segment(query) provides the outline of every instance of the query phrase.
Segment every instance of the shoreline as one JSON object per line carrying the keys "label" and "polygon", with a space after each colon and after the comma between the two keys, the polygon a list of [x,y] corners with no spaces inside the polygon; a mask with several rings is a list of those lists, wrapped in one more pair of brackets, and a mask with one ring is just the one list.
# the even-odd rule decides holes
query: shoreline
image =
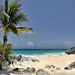
{"label": "shoreline", "polygon": [[39,49],[41,50],[37,49],[36,50],[34,49],[35,50],[31,49],[26,50],[28,49],[19,50],[21,49],[15,49],[13,50],[14,54],[17,54],[22,55],[26,57],[43,57],[52,56],[65,55],[65,51],[68,49],[62,49],[64,50],[60,49]]}
{"label": "shoreline", "polygon": [[40,54],[30,55],[18,54],[13,54],[16,55],[21,55],[25,57],[29,57],[33,58],[38,57],[44,57],[55,56],[59,56],[68,55],[64,52],[60,52],[62,53],[50,53]]}

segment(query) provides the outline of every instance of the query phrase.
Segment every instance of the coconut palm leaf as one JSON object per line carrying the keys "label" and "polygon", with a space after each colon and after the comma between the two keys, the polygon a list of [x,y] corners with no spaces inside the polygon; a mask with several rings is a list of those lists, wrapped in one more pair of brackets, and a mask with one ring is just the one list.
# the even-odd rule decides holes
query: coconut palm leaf
{"label": "coconut palm leaf", "polygon": [[17,27],[18,31],[21,32],[29,32],[34,33],[33,28],[23,27]]}
{"label": "coconut palm leaf", "polygon": [[12,24],[8,25],[7,29],[11,29],[9,30],[15,34],[17,34],[17,29],[15,24],[14,23],[10,23]]}
{"label": "coconut palm leaf", "polygon": [[8,0],[5,0],[5,12],[8,13]]}
{"label": "coconut palm leaf", "polygon": [[29,36],[22,32],[18,32],[21,34],[27,37],[29,37]]}
{"label": "coconut palm leaf", "polygon": [[20,33],[18,30],[17,35],[18,36],[21,38]]}
{"label": "coconut palm leaf", "polygon": [[18,4],[20,3],[17,1],[13,1],[10,5],[9,13],[10,17],[14,17],[17,12],[22,10],[22,8],[20,8],[22,4]]}
{"label": "coconut palm leaf", "polygon": [[10,18],[10,17],[7,13],[3,12],[2,12],[5,17]]}
{"label": "coconut palm leaf", "polygon": [[15,23],[17,26],[18,24],[23,25],[21,23],[24,21],[28,21],[28,16],[25,14],[21,12],[19,12],[23,9],[21,8],[20,8],[22,4],[21,5],[18,1],[14,1],[10,4],[10,8],[8,13],[10,17],[10,23]]}
{"label": "coconut palm leaf", "polygon": [[3,11],[2,10],[2,14],[0,15],[2,15],[0,19],[1,23],[5,26],[7,26],[8,21],[9,23],[10,16],[6,13]]}
{"label": "coconut palm leaf", "polygon": [[7,22],[9,22],[9,18],[11,17],[7,14],[8,13],[2,12],[4,17],[8,18],[7,19]]}
{"label": "coconut palm leaf", "polygon": [[27,37],[30,37],[24,33],[28,32],[33,33],[34,33],[33,30],[33,28],[23,27],[17,27],[18,32],[23,35]]}
{"label": "coconut palm leaf", "polygon": [[23,22],[24,21],[28,21],[28,19],[27,15],[26,15],[23,13],[16,13],[18,14],[14,16],[16,17],[11,18],[10,23],[15,23],[17,25]]}

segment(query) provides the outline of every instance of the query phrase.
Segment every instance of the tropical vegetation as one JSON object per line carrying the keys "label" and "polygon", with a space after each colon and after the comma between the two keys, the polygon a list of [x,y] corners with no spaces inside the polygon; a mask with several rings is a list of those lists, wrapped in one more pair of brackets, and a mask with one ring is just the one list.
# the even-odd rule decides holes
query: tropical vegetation
{"label": "tropical vegetation", "polygon": [[[21,24],[25,21],[29,22],[28,21],[28,16],[21,11],[22,10],[21,6],[22,6],[21,2],[20,4],[18,0],[12,1],[14,2],[9,3],[8,0],[5,0],[5,4],[0,6],[0,29],[3,30],[3,47],[2,58],[0,64],[0,69],[2,69],[2,63],[4,59],[5,53],[5,47],[7,40],[7,36],[9,32],[11,32],[15,34],[20,37],[21,37],[21,34],[27,36],[25,37],[29,37],[24,33],[28,32],[30,32],[34,33],[33,30],[33,28],[29,28],[24,26],[23,27],[19,25],[23,25]],[[16,26],[18,25],[21,27]]]}
{"label": "tropical vegetation", "polygon": [[[5,56],[4,54],[5,60],[9,61],[7,62],[11,61],[13,59],[12,55],[13,53],[13,49],[12,51],[13,47],[12,49],[13,45],[14,44],[8,43],[6,43],[5,48]],[[1,42],[0,47],[0,55],[1,53],[0,57],[2,55],[3,49],[3,44]]]}

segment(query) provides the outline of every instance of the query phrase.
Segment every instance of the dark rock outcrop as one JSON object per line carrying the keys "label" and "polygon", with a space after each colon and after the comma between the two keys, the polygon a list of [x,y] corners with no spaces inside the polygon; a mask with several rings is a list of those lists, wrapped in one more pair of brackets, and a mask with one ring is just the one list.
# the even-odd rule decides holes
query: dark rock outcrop
{"label": "dark rock outcrop", "polygon": [[35,68],[31,68],[27,67],[27,70],[26,68],[24,72],[31,73],[33,73],[37,70]]}
{"label": "dark rock outcrop", "polygon": [[68,67],[63,68],[66,70],[67,70],[71,69]]}
{"label": "dark rock outcrop", "polygon": [[14,59],[14,60],[22,62],[30,61],[35,62],[41,62],[39,60],[33,59],[30,57],[26,57],[22,55],[13,54],[12,56]]}
{"label": "dark rock outcrop", "polygon": [[75,47],[73,47],[71,48],[64,53],[68,54],[75,54]]}
{"label": "dark rock outcrop", "polygon": [[19,71],[19,68],[16,68],[11,71]]}
{"label": "dark rock outcrop", "polygon": [[38,69],[40,70],[37,70],[36,75],[50,75],[49,72],[46,71],[42,69]]}
{"label": "dark rock outcrop", "polygon": [[27,67],[27,69],[21,68],[15,68],[11,71],[19,71],[21,72],[30,73],[28,74],[36,72],[36,69],[35,68],[31,68]]}
{"label": "dark rock outcrop", "polygon": [[31,57],[27,57],[23,56],[22,58],[22,62],[29,61],[33,60],[32,59]]}
{"label": "dark rock outcrop", "polygon": [[72,63],[67,66],[69,67],[66,67],[63,69],[68,70],[75,68],[75,61],[73,62]]}
{"label": "dark rock outcrop", "polygon": [[17,58],[18,62],[19,61],[22,59],[22,55],[19,55]]}
{"label": "dark rock outcrop", "polygon": [[45,68],[46,70],[46,68],[49,69],[52,67],[50,65],[46,65]]}
{"label": "dark rock outcrop", "polygon": [[18,55],[14,54],[11,56],[15,59],[13,60],[21,61],[22,57],[22,55]]}
{"label": "dark rock outcrop", "polygon": [[75,61],[73,62],[68,66],[71,68],[75,68]]}
{"label": "dark rock outcrop", "polygon": [[48,69],[52,68],[55,68],[55,66],[53,65],[47,65],[46,64],[45,69],[47,68]]}
{"label": "dark rock outcrop", "polygon": [[32,58],[32,62],[41,62],[39,60],[33,59]]}

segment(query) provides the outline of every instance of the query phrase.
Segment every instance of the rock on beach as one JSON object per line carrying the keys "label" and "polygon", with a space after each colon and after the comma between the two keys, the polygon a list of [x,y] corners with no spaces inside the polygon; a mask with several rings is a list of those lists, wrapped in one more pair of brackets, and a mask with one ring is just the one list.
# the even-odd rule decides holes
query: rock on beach
{"label": "rock on beach", "polygon": [[68,54],[75,54],[75,47],[73,47],[71,48],[64,53]]}

